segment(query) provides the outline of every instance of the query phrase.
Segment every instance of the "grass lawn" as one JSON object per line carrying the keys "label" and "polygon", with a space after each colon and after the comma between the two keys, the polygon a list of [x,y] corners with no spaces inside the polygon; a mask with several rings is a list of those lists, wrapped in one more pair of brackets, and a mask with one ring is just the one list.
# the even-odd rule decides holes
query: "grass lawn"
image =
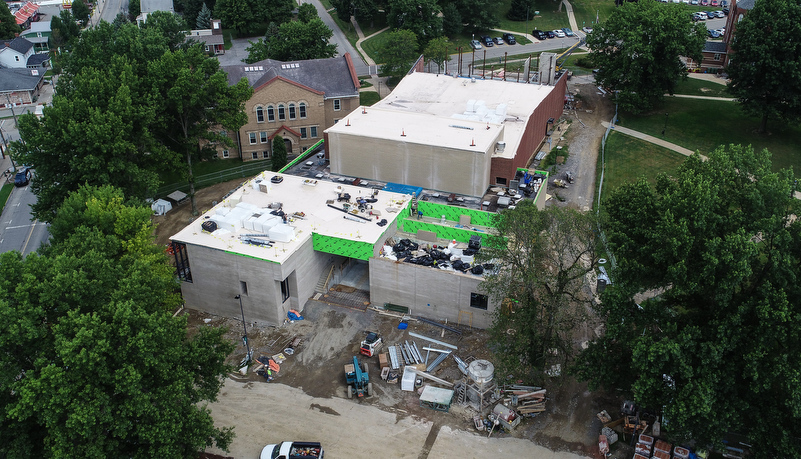
{"label": "grass lawn", "polygon": [[0,190],[0,211],[1,213],[14,187],[13,183],[4,184]]}
{"label": "grass lawn", "polygon": [[726,85],[692,78],[688,78],[688,80],[678,84],[675,92],[676,94],[704,96],[721,97],[732,97],[726,91]]}
{"label": "grass lawn", "polygon": [[360,105],[365,106],[370,106],[374,104],[380,100],[380,97],[377,92],[371,91],[364,91],[360,93]]}
{"label": "grass lawn", "polygon": [[[786,124],[777,119],[769,121],[768,127],[770,135],[759,135],[755,132],[759,124],[759,119],[745,115],[735,102],[671,98],[667,98],[664,106],[650,113],[638,114],[621,113],[619,117],[620,125],[652,135],[701,153],[705,155],[721,145],[735,144],[752,145],[756,150],[767,149],[772,153],[773,166],[774,170],[789,167],[801,172],[801,155],[798,154],[797,145],[801,143],[801,126]],[[667,126],[665,136],[660,135],[666,120],[667,113]]]}
{"label": "grass lawn", "polygon": [[[679,165],[683,163],[686,157],[680,154],[639,139],[615,132],[611,132],[607,139],[605,152],[606,160],[606,169],[604,175],[603,196],[608,196],[611,191],[626,183],[635,181],[644,175],[653,184],[657,175],[662,172],[671,173],[675,172]],[[596,177],[600,179],[601,157],[599,153]]]}
{"label": "grass lawn", "polygon": [[[216,172],[223,171],[233,168],[242,166],[244,162],[239,159],[219,159],[213,160],[193,162],[193,172],[196,177]],[[181,172],[173,171],[168,172],[161,172],[160,177],[163,184],[168,184],[186,181],[182,176]]]}

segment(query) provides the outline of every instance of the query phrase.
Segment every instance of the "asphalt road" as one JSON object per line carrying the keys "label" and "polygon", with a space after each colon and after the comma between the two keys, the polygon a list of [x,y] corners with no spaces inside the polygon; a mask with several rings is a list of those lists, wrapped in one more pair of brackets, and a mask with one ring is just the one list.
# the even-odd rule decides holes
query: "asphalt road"
{"label": "asphalt road", "polygon": [[24,186],[13,190],[0,216],[0,253],[16,250],[26,255],[38,249],[41,244],[47,241],[49,237],[46,224],[32,219],[30,205],[36,202],[36,197],[30,190],[29,186]]}

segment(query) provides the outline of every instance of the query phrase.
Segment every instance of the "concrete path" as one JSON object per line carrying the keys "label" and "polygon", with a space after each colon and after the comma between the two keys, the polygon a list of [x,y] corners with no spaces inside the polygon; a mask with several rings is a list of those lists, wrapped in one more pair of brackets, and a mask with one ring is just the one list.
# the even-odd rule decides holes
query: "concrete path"
{"label": "concrete path", "polygon": [[[355,44],[356,48],[363,58],[368,65],[369,66],[376,66],[375,62],[361,47],[362,42],[390,29],[386,27],[366,37],[362,31],[358,23],[355,19],[355,17],[351,17],[351,22],[355,29],[359,38]],[[377,75],[377,68],[374,69]]]}
{"label": "concrete path", "polygon": [[698,99],[707,100],[726,101],[735,102],[738,100],[735,98],[730,98],[711,96],[702,96],[694,95],[676,94],[672,95],[665,94],[666,96],[671,97],[681,98]]}
{"label": "concrete path", "polygon": [[726,85],[728,82],[728,80],[722,78],[715,74],[693,73],[688,73],[688,77],[694,79],[703,80],[716,83],[722,85]]}
{"label": "concrete path", "polygon": [[[629,136],[637,138],[671,150],[686,156],[692,156],[696,152],[656,137],[649,135],[627,128],[620,126],[614,126],[613,130]],[[609,123],[603,120],[602,124],[604,127],[608,127]],[[704,155],[700,155],[703,160],[708,159]]]}

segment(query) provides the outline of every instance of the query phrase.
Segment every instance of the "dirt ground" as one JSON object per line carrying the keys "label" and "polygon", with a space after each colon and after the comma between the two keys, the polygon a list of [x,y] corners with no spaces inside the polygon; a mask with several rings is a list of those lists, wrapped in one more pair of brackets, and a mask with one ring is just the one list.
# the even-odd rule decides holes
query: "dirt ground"
{"label": "dirt ground", "polygon": [[[248,385],[283,385],[298,389],[314,399],[346,399],[346,387],[342,368],[358,351],[359,343],[367,331],[378,331],[388,345],[414,339],[420,348],[427,343],[409,336],[407,331],[397,329],[399,319],[382,315],[372,310],[362,311],[345,308],[310,299],[303,310],[305,320],[286,323],[279,327],[248,327],[249,341],[255,357],[280,354],[296,337],[302,341],[293,354],[287,356],[273,382],[251,372],[246,376],[231,374],[229,383],[244,383]],[[595,414],[605,409],[616,418],[621,400],[608,394],[588,391],[586,385],[568,377],[543,381],[525,381],[524,384],[546,387],[548,391],[547,411],[534,418],[526,418],[517,429],[492,435],[502,438],[519,438],[554,451],[568,452],[590,457],[598,457],[597,440],[601,425]],[[561,197],[551,200],[551,205],[570,205],[587,211],[592,205],[598,149],[603,131],[600,122],[611,119],[613,108],[589,80],[574,77],[567,88],[579,101],[576,110],[564,113],[561,145],[568,145],[570,154],[566,162],[555,170],[554,176],[561,178],[569,169],[577,179],[567,189],[548,189]],[[425,441],[424,451],[417,457],[425,459],[436,442],[438,432],[452,431],[475,432],[472,422],[473,410],[455,404],[447,414],[420,407],[417,393],[400,391],[399,384],[394,385],[378,380],[378,358],[372,358],[370,363],[375,395],[366,400],[354,401],[395,416],[397,420],[409,418],[428,421],[437,426]],[[457,345],[459,358],[492,359],[484,331],[467,329],[460,337],[434,326],[411,321],[409,328],[417,333]],[[191,309],[192,304],[180,313],[189,315],[190,327],[228,326],[228,338],[240,345],[228,361],[237,365],[246,353],[242,341],[242,322],[236,319],[214,316]],[[167,244],[171,236],[193,220],[189,202],[180,205],[164,216],[155,216],[157,244]],[[234,180],[197,191],[196,198],[200,212],[208,209],[243,180]],[[265,426],[247,422],[236,422],[237,439],[264,438]],[[439,378],[454,381],[463,377],[450,357],[433,373]],[[230,454],[237,458],[251,456],[250,445],[240,445],[236,440]],[[619,442],[613,448],[613,457],[622,458],[630,454],[630,449]],[[593,329],[577,330],[576,343],[589,339]],[[313,404],[309,408],[325,412],[326,407]],[[238,403],[231,399],[220,396],[223,403]],[[243,412],[251,408],[244,401]],[[222,451],[208,450],[218,455]],[[501,374],[495,378],[503,382]]]}

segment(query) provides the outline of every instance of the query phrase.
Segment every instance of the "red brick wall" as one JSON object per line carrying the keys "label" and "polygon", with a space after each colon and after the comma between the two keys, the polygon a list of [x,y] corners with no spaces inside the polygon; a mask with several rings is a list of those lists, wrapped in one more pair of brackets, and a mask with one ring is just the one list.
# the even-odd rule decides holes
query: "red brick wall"
{"label": "red brick wall", "polygon": [[536,153],[536,149],[544,140],[548,127],[547,122],[549,118],[554,118],[555,122],[561,117],[563,111],[567,82],[566,74],[563,74],[551,92],[534,111],[529,119],[514,159],[500,158],[493,158],[491,163],[490,184],[496,184],[496,177],[502,177],[507,179],[507,184],[514,178],[517,167],[526,167],[530,157]]}

